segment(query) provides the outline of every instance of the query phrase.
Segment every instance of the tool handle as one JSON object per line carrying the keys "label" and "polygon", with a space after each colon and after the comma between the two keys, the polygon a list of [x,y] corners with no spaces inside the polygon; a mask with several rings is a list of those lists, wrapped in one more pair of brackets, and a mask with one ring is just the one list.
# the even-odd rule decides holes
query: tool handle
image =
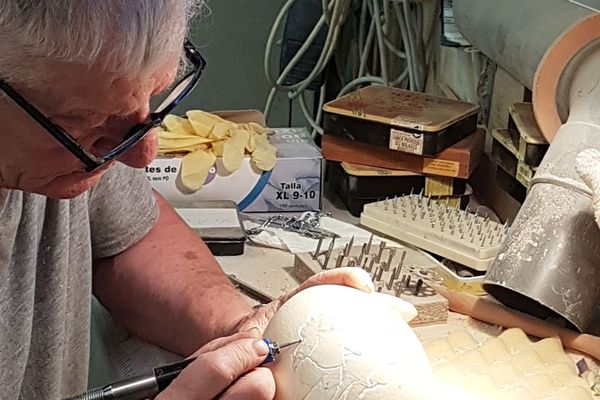
{"label": "tool handle", "polygon": [[275,361],[275,357],[279,352],[278,344],[276,342],[272,342],[270,339],[266,338],[262,340],[267,344],[267,345],[269,349],[269,352],[265,359],[260,365],[264,365]]}
{"label": "tool handle", "polygon": [[98,389],[91,390],[75,397],[71,397],[67,399],[63,399],[66,400],[105,400],[110,398],[111,397],[107,397],[107,395],[106,391],[102,388],[96,388]]}
{"label": "tool handle", "polygon": [[154,369],[154,373],[158,387],[159,391],[163,391],[168,386],[177,378],[183,369],[196,360],[196,357],[191,357],[175,363],[155,368]]}
{"label": "tool handle", "polygon": [[520,328],[527,334],[541,338],[559,337],[565,347],[582,352],[600,360],[600,337],[587,334],[581,334],[572,330],[554,325],[542,320],[505,307],[489,300],[435,285],[434,290],[447,299],[451,310],[471,317],[487,323],[498,325],[507,328]]}

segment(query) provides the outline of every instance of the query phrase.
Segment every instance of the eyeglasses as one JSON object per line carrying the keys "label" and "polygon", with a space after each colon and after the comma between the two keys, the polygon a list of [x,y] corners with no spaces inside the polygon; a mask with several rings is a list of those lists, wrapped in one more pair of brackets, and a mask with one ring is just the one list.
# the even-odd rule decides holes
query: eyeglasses
{"label": "eyeglasses", "polygon": [[86,149],[61,127],[55,124],[4,81],[0,78],[0,89],[27,113],[42,127],[86,166],[86,171],[91,172],[126,152],[137,144],[154,128],[161,124],[166,115],[170,113],[183,99],[187,97],[197,84],[207,63],[202,56],[194,47],[190,41],[186,39],[184,46],[186,56],[193,66],[193,70],[184,76],[160,104],[151,112],[146,121],[131,128],[123,141],[104,156],[96,156]]}

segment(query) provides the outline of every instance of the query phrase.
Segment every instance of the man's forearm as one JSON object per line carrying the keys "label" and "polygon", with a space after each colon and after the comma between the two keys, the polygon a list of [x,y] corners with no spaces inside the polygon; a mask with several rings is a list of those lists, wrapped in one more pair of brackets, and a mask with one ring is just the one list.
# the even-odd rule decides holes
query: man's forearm
{"label": "man's forearm", "polygon": [[206,246],[163,199],[157,196],[160,207],[160,217],[155,227],[140,242],[117,256],[96,262],[94,270],[94,294],[116,319],[132,332],[143,338],[175,352],[187,355],[198,349],[201,345],[212,339],[233,333],[236,325],[250,310],[250,306],[231,284]]}

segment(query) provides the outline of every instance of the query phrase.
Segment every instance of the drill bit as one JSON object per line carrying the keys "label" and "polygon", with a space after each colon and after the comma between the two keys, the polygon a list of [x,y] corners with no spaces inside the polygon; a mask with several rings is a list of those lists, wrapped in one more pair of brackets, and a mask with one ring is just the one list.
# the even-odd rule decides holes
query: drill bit
{"label": "drill bit", "polygon": [[387,265],[387,269],[388,271],[391,266],[392,261],[396,253],[396,249],[395,248],[391,248],[389,254]]}
{"label": "drill bit", "polygon": [[371,278],[373,281],[377,280],[375,279],[377,275],[380,268],[378,265],[374,270],[372,274],[371,273]]}
{"label": "drill bit", "polygon": [[361,267],[363,270],[367,270],[367,265],[369,261],[370,257],[371,256],[367,255],[363,258],[362,264],[361,262]]}
{"label": "drill bit", "polygon": [[317,259],[320,254],[321,247],[323,242],[324,238],[325,237],[321,236],[318,241],[316,250],[315,251],[313,255],[313,259]]}
{"label": "drill bit", "polygon": [[322,269],[327,269],[328,264],[333,251],[336,236],[331,237],[331,241],[325,256],[325,259],[322,266]]}
{"label": "drill bit", "polygon": [[357,264],[362,264],[362,261],[365,255],[366,255],[366,251],[367,245],[368,244],[364,243],[361,248],[361,251],[357,260]]}
{"label": "drill bit", "polygon": [[300,343],[304,340],[300,339],[295,341],[285,343],[281,345],[278,345],[278,349],[280,350]]}
{"label": "drill bit", "polygon": [[372,233],[367,244],[367,251],[366,249],[367,254],[370,254],[371,250],[371,249],[373,238],[374,235]]}
{"label": "drill bit", "polygon": [[372,257],[370,260],[369,266],[367,270],[370,273],[373,269],[375,262],[376,262],[375,257]]}
{"label": "drill bit", "polygon": [[385,264],[385,262],[384,261],[379,269],[376,280],[379,281],[381,281],[383,273],[383,272],[387,270],[387,268]]}
{"label": "drill bit", "polygon": [[424,281],[421,279],[419,279],[416,284],[414,291],[414,295],[417,296],[420,294]]}
{"label": "drill bit", "polygon": [[397,268],[395,268],[392,273],[391,272],[390,278],[387,285],[387,290],[391,290],[393,286],[393,284],[396,278],[396,274]]}
{"label": "drill bit", "polygon": [[345,257],[343,253],[339,253],[336,260],[335,267],[333,268],[340,268],[342,265],[343,261]]}
{"label": "drill bit", "polygon": [[351,252],[353,246],[354,240],[355,239],[354,235],[353,235],[347,245],[345,256],[349,256]]}
{"label": "drill bit", "polygon": [[379,251],[377,258],[377,261],[378,263],[381,262],[381,258],[386,247],[386,242],[382,241],[380,244]]}

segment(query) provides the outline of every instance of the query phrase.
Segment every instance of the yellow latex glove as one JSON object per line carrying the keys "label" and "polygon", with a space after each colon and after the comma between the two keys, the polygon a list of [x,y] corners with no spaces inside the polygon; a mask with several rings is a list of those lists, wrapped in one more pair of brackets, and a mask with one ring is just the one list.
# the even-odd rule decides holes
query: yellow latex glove
{"label": "yellow latex glove", "polygon": [[201,189],[210,169],[214,163],[217,157],[222,157],[225,169],[230,172],[234,172],[240,168],[245,154],[249,154],[254,165],[259,169],[265,171],[271,170],[276,162],[276,148],[269,143],[268,138],[269,130],[256,123],[235,123],[225,120],[214,114],[199,110],[191,110],[186,113],[187,118],[171,115],[166,116],[158,132],[159,150],[159,155],[167,155],[178,154],[183,155],[181,178],[183,185],[188,189],[194,191]]}

